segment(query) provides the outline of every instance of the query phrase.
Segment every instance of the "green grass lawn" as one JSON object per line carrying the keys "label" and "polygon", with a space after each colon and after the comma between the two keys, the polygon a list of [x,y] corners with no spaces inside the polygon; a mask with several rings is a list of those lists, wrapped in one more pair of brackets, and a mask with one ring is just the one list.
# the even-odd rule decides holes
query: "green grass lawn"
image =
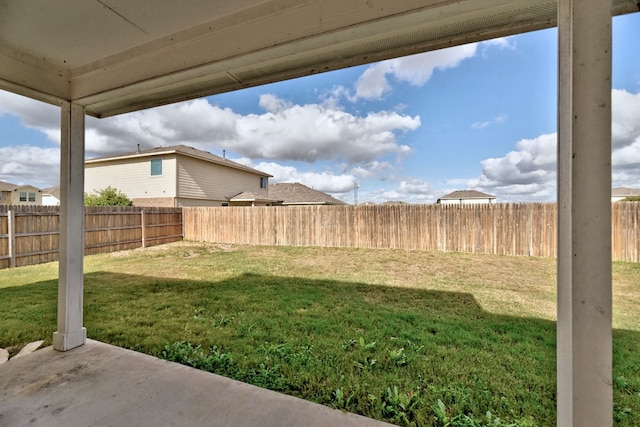
{"label": "green grass lawn", "polygon": [[[555,426],[555,260],[549,259],[413,251],[231,246],[186,243],[85,257],[85,324],[90,338],[148,353],[330,406],[403,425],[468,426]],[[640,264],[614,263],[614,393],[616,426],[640,426]],[[0,271],[0,347],[15,346],[41,338],[50,342],[55,326],[57,263]]]}

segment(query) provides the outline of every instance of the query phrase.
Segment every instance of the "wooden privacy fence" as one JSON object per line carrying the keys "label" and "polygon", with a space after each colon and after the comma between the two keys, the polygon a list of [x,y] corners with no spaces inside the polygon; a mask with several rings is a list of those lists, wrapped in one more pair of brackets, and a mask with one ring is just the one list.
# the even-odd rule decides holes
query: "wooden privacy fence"
{"label": "wooden privacy fence", "polygon": [[[97,207],[85,207],[85,254],[116,251],[173,242],[182,239],[182,209],[178,208]],[[0,206],[0,268],[29,265],[58,260],[59,216],[59,207],[43,206]]]}
{"label": "wooden privacy fence", "polygon": [[[299,206],[267,207],[229,207],[183,208],[185,239],[210,242],[265,245],[419,249],[423,250],[469,252],[477,253],[553,257],[557,256],[557,208],[555,204],[530,203],[526,204],[462,205]],[[612,203],[613,222],[612,244],[614,260],[640,261],[639,203]]]}

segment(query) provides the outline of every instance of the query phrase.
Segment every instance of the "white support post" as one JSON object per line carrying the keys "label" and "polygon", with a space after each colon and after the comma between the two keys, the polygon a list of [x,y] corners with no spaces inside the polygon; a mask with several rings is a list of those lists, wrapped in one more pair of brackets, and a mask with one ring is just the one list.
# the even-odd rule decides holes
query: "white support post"
{"label": "white support post", "polygon": [[59,237],[59,271],[57,329],[53,337],[53,345],[56,350],[66,351],[86,343],[86,330],[83,326],[83,268],[84,246],[84,150],[85,115],[83,107],[67,101],[61,107],[61,154],[60,187],[61,195]]}
{"label": "white support post", "polygon": [[613,426],[612,357],[611,197],[611,0],[558,0],[559,66],[558,133],[558,199],[559,217],[558,250],[558,293],[557,356],[558,414],[557,425],[565,427]]}

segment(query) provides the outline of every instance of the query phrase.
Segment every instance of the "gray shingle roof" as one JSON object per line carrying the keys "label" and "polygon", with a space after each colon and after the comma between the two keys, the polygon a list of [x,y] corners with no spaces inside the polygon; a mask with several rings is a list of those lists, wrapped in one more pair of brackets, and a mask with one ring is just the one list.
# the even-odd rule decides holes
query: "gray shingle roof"
{"label": "gray shingle roof", "polygon": [[56,198],[56,199],[60,200],[60,186],[54,186],[52,187],[48,187],[41,190],[43,194],[50,194]]}
{"label": "gray shingle roof", "polygon": [[624,187],[620,187],[616,188],[612,188],[612,196],[617,197],[619,197],[640,196],[640,189],[636,189]]}
{"label": "gray shingle roof", "polygon": [[278,200],[268,197],[262,197],[257,193],[249,191],[244,191],[234,196],[229,199],[231,201],[243,201],[248,202],[246,201],[268,202],[275,202]]}
{"label": "gray shingle roof", "polygon": [[116,155],[93,158],[86,160],[86,163],[96,163],[104,161],[114,160],[124,158],[147,157],[163,154],[170,154],[177,153],[233,168],[248,171],[264,177],[272,177],[272,175],[227,159],[196,148],[184,145],[174,145],[176,146],[159,147],[122,153]]}
{"label": "gray shingle roof", "polygon": [[280,183],[269,185],[269,198],[283,201],[283,205],[294,204],[314,204],[337,205],[346,205],[346,203],[327,194],[311,188],[299,183]]}
{"label": "gray shingle roof", "polygon": [[449,200],[472,199],[485,199],[490,198],[495,199],[496,197],[492,195],[473,190],[458,190],[441,197],[437,200]]}
{"label": "gray shingle roof", "polygon": [[14,189],[18,185],[10,183],[2,181],[0,181],[0,191],[9,191]]}

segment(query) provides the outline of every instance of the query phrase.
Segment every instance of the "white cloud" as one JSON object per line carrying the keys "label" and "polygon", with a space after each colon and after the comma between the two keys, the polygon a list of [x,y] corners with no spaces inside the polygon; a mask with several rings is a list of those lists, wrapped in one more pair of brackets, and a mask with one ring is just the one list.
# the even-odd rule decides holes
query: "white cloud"
{"label": "white cloud", "polygon": [[269,181],[270,183],[293,182],[298,182],[305,185],[320,191],[332,194],[349,192],[353,190],[353,186],[356,179],[353,175],[347,174],[336,175],[329,171],[315,172],[302,172],[292,166],[286,166],[271,162],[260,162],[255,164],[245,159],[240,159],[239,162],[250,166],[273,175]]}
{"label": "white cloud", "polygon": [[516,143],[517,150],[510,152],[503,157],[487,159],[481,162],[483,169],[479,178],[467,181],[467,188],[475,189],[496,195],[500,199],[506,198],[511,201],[538,201],[552,199],[555,194],[557,135],[555,133],[542,135],[533,139],[524,139]]}
{"label": "white cloud", "polygon": [[273,95],[262,95],[259,105],[267,110],[262,114],[240,115],[229,109],[211,105],[204,99],[158,108],[88,123],[87,142],[87,151],[96,154],[105,154],[135,149],[139,142],[143,148],[165,145],[186,144],[209,151],[229,150],[242,156],[258,159],[271,159],[313,162],[320,160],[343,160],[351,164],[369,162],[386,155],[406,156],[410,151],[409,147],[398,142],[397,134],[417,129],[420,125],[420,118],[384,111],[358,116],[336,109],[316,104],[294,105]]}
{"label": "white cloud", "polygon": [[384,181],[388,177],[390,172],[394,169],[392,165],[388,162],[373,161],[366,164],[351,169],[351,173],[357,177],[361,179],[378,178]]}
{"label": "white cloud", "polygon": [[379,204],[389,201],[399,201],[412,204],[425,204],[435,202],[436,198],[430,183],[424,180],[410,177],[405,179],[399,180],[397,186],[391,190],[387,189],[380,189],[369,191],[361,191],[358,202],[362,203],[367,201]]}
{"label": "white cloud", "polygon": [[279,98],[275,95],[271,94],[261,94],[259,100],[259,105],[263,108],[268,112],[273,113],[277,113],[290,108],[294,105],[290,102]]}
{"label": "white cloud", "polygon": [[381,99],[392,90],[389,78],[415,86],[422,86],[429,80],[436,69],[443,70],[457,66],[463,60],[476,55],[478,44],[474,43],[445,49],[383,61],[369,66],[359,78],[355,84],[355,97],[351,100],[364,99]]}
{"label": "white cloud", "polygon": [[[495,194],[503,201],[541,201],[556,200],[557,134],[553,133],[519,141],[516,145],[517,149],[499,158],[492,158],[481,161],[483,169],[479,178],[467,181],[467,187]],[[639,187],[640,165],[640,93],[633,94],[626,91],[613,89],[612,94],[612,174],[613,186]]]}
{"label": "white cloud", "polygon": [[478,122],[474,122],[471,127],[474,129],[482,129],[494,124],[499,124],[504,123],[508,119],[508,115],[504,114],[499,114],[501,115],[497,116],[490,120],[486,121]]}
{"label": "white cloud", "polygon": [[[410,147],[399,142],[399,135],[417,129],[421,124],[420,118],[389,111],[371,112],[363,116],[347,113],[338,108],[317,104],[295,105],[272,94],[260,96],[259,106],[267,110],[261,114],[239,114],[230,109],[212,105],[205,99],[170,105],[100,120],[88,116],[86,122],[86,157],[92,157],[136,150],[138,143],[141,148],[184,144],[220,154],[223,149],[236,154],[254,159],[270,159],[315,162],[321,160],[344,162],[350,166],[372,164],[382,157],[395,156],[400,160],[411,152]],[[58,108],[9,93],[0,91],[0,114],[12,114],[18,117],[24,125],[40,131],[53,143],[59,144],[60,137]]]}
{"label": "white cloud", "polygon": [[382,99],[392,91],[392,80],[418,87],[423,86],[431,77],[436,69],[441,71],[458,66],[464,60],[476,56],[480,46],[484,55],[489,47],[514,49],[515,47],[508,38],[499,38],[479,43],[474,43],[398,58],[383,61],[370,65],[357,80],[355,84],[355,95],[349,98],[352,102],[361,99]]}
{"label": "white cloud", "polygon": [[16,184],[29,184],[40,187],[46,187],[58,184],[60,157],[60,152],[59,148],[44,148],[26,145],[18,146],[0,147],[0,180]]}
{"label": "white cloud", "polygon": [[431,190],[431,186],[426,180],[410,178],[405,180],[400,181],[399,186],[397,192],[401,194],[412,195],[420,195],[422,196],[430,194]]}

